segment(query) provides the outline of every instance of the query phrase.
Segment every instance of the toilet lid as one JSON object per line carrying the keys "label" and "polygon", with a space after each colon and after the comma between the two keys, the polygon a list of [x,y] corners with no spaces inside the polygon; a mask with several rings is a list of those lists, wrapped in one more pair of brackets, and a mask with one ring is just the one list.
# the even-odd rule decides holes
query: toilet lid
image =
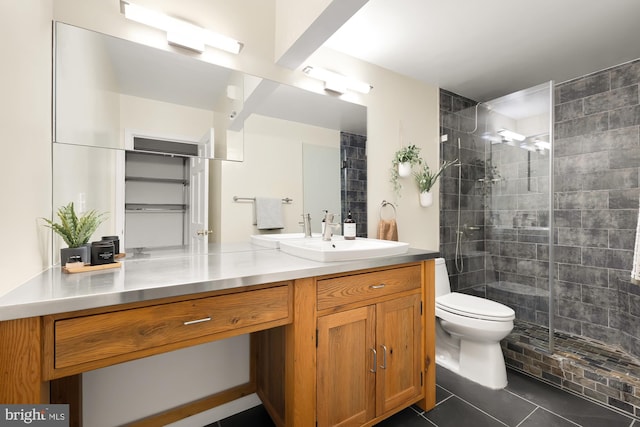
{"label": "toilet lid", "polygon": [[452,292],[436,298],[436,306],[441,309],[459,315],[487,320],[506,321],[515,319],[515,312],[510,308],[500,303],[490,300],[466,294]]}

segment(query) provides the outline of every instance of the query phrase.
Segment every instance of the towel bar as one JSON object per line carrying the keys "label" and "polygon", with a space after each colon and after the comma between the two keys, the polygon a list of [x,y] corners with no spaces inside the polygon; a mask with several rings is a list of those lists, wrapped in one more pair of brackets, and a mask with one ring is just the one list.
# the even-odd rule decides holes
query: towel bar
{"label": "towel bar", "polygon": [[[255,197],[242,197],[234,196],[233,199],[234,202],[246,201],[250,201],[251,202],[255,201]],[[282,199],[282,202],[287,204],[292,202],[294,200],[292,199],[287,197]]]}
{"label": "towel bar", "polygon": [[379,211],[379,215],[380,219],[383,219],[382,212],[383,208],[386,206],[391,206],[393,210],[393,217],[391,218],[395,219],[396,215],[397,215],[396,208],[394,204],[385,200],[383,200],[380,207]]}

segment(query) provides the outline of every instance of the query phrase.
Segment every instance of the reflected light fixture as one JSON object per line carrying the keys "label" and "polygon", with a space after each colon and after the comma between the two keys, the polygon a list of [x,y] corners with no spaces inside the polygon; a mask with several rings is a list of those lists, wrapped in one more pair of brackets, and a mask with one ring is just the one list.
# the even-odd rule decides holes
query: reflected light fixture
{"label": "reflected light fixture", "polygon": [[551,149],[551,145],[549,142],[541,140],[536,140],[535,139],[534,144],[539,150],[549,150]]}
{"label": "reflected light fixture", "polygon": [[525,140],[526,136],[507,129],[498,129],[497,133],[501,136],[507,140],[512,141],[516,141],[520,142]]}
{"label": "reflected light fixture", "polygon": [[310,66],[306,66],[302,71],[309,76],[325,82],[325,90],[335,92],[341,94],[345,93],[348,90],[353,90],[365,94],[369,93],[372,88],[370,84],[351,78],[342,75],[322,68]]}
{"label": "reflected light fixture", "polygon": [[226,51],[231,53],[238,54],[243,47],[242,43],[230,38],[207,30],[192,24],[146,8],[137,5],[132,3],[121,1],[121,9],[126,18],[151,27],[165,31],[167,35],[167,40],[169,44],[186,48],[201,53],[205,51],[205,45]]}

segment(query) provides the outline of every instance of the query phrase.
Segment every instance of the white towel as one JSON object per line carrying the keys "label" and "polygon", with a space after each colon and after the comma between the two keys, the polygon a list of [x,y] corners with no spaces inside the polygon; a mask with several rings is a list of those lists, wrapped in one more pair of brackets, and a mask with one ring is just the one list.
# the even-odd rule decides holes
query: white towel
{"label": "white towel", "polygon": [[284,229],[284,224],[282,210],[282,200],[278,198],[255,197],[256,222],[257,228],[262,230],[275,229]]}
{"label": "white towel", "polygon": [[634,253],[633,260],[633,267],[631,275],[631,279],[640,282],[640,208],[639,210],[639,214],[637,228],[636,233],[636,237]]}

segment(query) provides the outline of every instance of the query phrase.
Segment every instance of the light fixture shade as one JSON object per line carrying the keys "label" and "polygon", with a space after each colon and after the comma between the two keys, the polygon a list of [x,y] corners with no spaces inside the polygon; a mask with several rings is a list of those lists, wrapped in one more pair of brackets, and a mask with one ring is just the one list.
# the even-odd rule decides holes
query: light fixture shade
{"label": "light fixture shade", "polygon": [[497,133],[503,137],[508,140],[514,140],[520,142],[525,140],[526,138],[527,137],[523,135],[507,129],[498,129]]}
{"label": "light fixture shade", "polygon": [[193,25],[187,24],[182,26],[175,25],[171,28],[166,30],[168,43],[172,45],[176,45],[201,53],[205,51],[204,30]]}
{"label": "light fixture shade", "polygon": [[369,93],[372,88],[372,86],[367,83],[351,78],[342,75],[322,68],[310,66],[306,66],[302,71],[309,76],[325,82],[325,89],[328,90],[339,93],[344,93],[348,90],[353,90],[364,94]]}
{"label": "light fixture shade", "polygon": [[244,45],[238,41],[222,35],[214,33],[192,24],[140,6],[132,3],[121,1],[122,7],[122,11],[126,18],[154,28],[162,30],[167,33],[167,40],[169,44],[183,47],[200,53],[204,52],[206,45],[232,53],[238,54]]}
{"label": "light fixture shade", "polygon": [[538,140],[534,142],[535,146],[539,148],[541,150],[549,150],[551,149],[551,145],[549,142],[540,140]]}
{"label": "light fixture shade", "polygon": [[243,47],[243,43],[229,37],[216,33],[209,31],[205,31],[204,36],[204,41],[206,45],[220,49],[235,54],[239,54]]}
{"label": "light fixture shade", "polygon": [[126,18],[145,25],[164,30],[166,31],[170,26],[170,22],[171,18],[161,13],[148,9],[142,7],[132,3],[122,2],[123,12]]}

